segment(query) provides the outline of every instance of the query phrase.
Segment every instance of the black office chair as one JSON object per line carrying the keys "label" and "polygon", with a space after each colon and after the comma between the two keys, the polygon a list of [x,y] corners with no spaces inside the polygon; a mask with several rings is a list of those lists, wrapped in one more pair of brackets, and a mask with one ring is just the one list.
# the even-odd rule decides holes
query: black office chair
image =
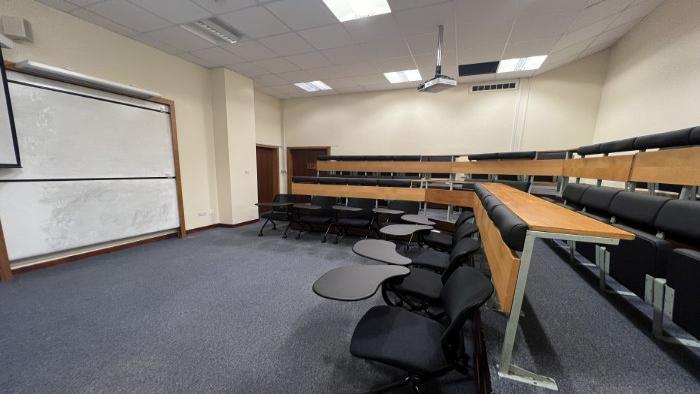
{"label": "black office chair", "polygon": [[430,307],[440,306],[440,295],[444,285],[458,268],[469,260],[472,254],[480,249],[479,243],[472,239],[466,238],[456,243],[449,257],[449,264],[440,275],[432,270],[425,269],[418,267],[411,267],[411,272],[407,276],[384,283],[382,287],[382,296],[387,305],[403,307],[413,311],[424,311],[430,316],[437,317],[441,315],[427,311]]}
{"label": "black office chair", "polygon": [[[432,231],[423,238],[424,243],[434,249],[441,251],[449,251],[453,247],[455,242],[463,238],[471,235],[478,231],[478,227],[474,224],[467,221],[474,218],[474,213],[464,209],[454,224],[455,233],[439,232]],[[456,234],[461,227],[466,224],[468,228],[461,230],[460,234],[461,238],[455,239],[454,235]]]}
{"label": "black office chair", "polygon": [[388,202],[387,208],[397,210],[403,211],[403,213],[398,215],[389,215],[387,222],[384,223],[386,224],[406,223],[399,218],[405,214],[418,214],[420,210],[420,202],[410,201],[393,200]]}
{"label": "black office chair", "polygon": [[[276,222],[280,222],[283,221],[288,222],[291,211],[290,207],[274,207],[269,211],[264,212],[259,215],[261,219],[265,219],[264,223],[260,229],[258,236],[263,236],[263,231],[268,223],[272,223],[273,227],[273,230],[276,230]],[[295,203],[295,196],[290,194],[278,194],[273,197],[273,202],[284,202]]]}
{"label": "black office chair", "polygon": [[461,267],[452,274],[439,294],[444,306],[448,324],[444,325],[430,318],[399,308],[388,306],[375,306],[364,315],[355,328],[350,347],[351,354],[357,357],[382,363],[406,371],[407,375],[403,379],[380,388],[373,392],[383,392],[410,384],[414,392],[420,392],[421,383],[439,377],[452,370],[456,370],[469,375],[469,357],[464,350],[464,329],[467,322],[473,318],[480,308],[491,296],[494,290],[493,286],[489,280],[475,269],[468,267]]}
{"label": "black office chair", "polygon": [[353,198],[349,198],[346,205],[349,207],[361,208],[363,210],[356,212],[336,211],[335,221],[330,225],[336,228],[336,237],[334,241],[337,244],[347,233],[348,229],[366,229],[368,236],[371,230],[370,226],[372,222],[373,213],[372,210],[375,207],[376,203],[374,199]]}
{"label": "black office chair", "polygon": [[[321,241],[326,243],[329,226],[335,214],[332,207],[337,201],[336,197],[317,196],[313,196],[309,204],[321,206],[321,209],[316,210],[312,209],[307,209],[299,206],[293,207],[291,219],[290,223],[293,223],[299,227],[299,230],[296,239],[300,239],[305,230],[309,232],[313,231],[314,227],[321,227],[326,230]],[[286,238],[286,229],[283,238]]]}

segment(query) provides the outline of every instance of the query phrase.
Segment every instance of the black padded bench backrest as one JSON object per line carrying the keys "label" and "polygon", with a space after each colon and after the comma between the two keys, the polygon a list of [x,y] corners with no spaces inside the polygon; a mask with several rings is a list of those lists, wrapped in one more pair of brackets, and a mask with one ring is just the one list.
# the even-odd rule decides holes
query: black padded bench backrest
{"label": "black padded bench backrest", "polygon": [[647,194],[635,192],[622,191],[614,197],[609,209],[609,213],[617,218],[618,220],[626,223],[644,227],[644,229],[653,229],[658,214],[661,209],[670,199],[665,197],[653,196]]}
{"label": "black padded bench backrest", "polygon": [[594,186],[587,188],[581,197],[580,204],[584,206],[591,211],[601,213],[608,213],[610,205],[615,196],[624,190],[615,188],[602,186],[598,187]]}
{"label": "black padded bench backrest", "polygon": [[530,160],[534,159],[536,155],[536,151],[522,151],[520,152],[506,152],[498,153],[498,158],[501,160]]}
{"label": "black padded bench backrest", "polygon": [[630,138],[602,143],[599,146],[599,152],[605,154],[607,153],[631,151],[635,150],[635,142],[637,137]]}
{"label": "black padded bench backrest", "polygon": [[468,159],[471,160],[496,160],[500,159],[498,153],[484,153],[482,154],[472,154],[468,155]]}
{"label": "black padded bench backrest", "polygon": [[585,184],[581,184],[569,183],[565,188],[563,192],[562,196],[567,202],[571,202],[577,204],[581,204],[581,199],[586,190],[591,187],[591,185]]}
{"label": "black padded bench backrest", "polygon": [[594,145],[589,145],[580,147],[576,149],[576,153],[582,156],[595,154],[599,154],[601,153],[600,148],[600,144],[592,144]]}
{"label": "black padded bench backrest", "polygon": [[297,183],[318,183],[318,177],[306,176],[293,176],[292,178],[292,182]]}
{"label": "black padded bench backrest", "polygon": [[694,128],[691,132],[690,137],[690,144],[695,145],[700,145],[700,126]]}
{"label": "black padded bench backrest", "polygon": [[525,238],[527,234],[528,227],[526,223],[516,215],[496,197],[482,185],[476,184],[475,191],[488,215],[498,229],[505,244],[511,249],[518,251],[523,251]]}
{"label": "black padded bench backrest", "polygon": [[644,150],[649,149],[674,147],[690,145],[691,132],[695,129],[691,128],[677,130],[662,133],[658,133],[637,137],[634,145],[636,150]]}
{"label": "black padded bench backrest", "polygon": [[655,227],[664,232],[667,237],[672,239],[676,239],[682,242],[694,245],[700,244],[700,201],[682,200],[672,200],[664,204],[657,215],[655,223]]}

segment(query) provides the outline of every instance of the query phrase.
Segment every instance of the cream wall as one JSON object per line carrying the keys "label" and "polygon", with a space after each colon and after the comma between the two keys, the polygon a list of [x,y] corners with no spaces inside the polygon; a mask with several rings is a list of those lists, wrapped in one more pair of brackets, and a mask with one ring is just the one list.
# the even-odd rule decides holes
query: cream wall
{"label": "cream wall", "polygon": [[602,96],[594,139],[598,142],[700,125],[700,112],[697,107],[700,100],[700,0],[667,0],[612,47],[609,68]]}
{"label": "cream wall", "polygon": [[[255,90],[254,95],[255,118],[256,136],[256,143],[259,144],[279,147],[279,166],[280,172],[285,166],[284,156],[285,154],[282,124],[281,100],[257,90]],[[282,173],[280,173],[279,180],[279,188],[280,192],[286,191],[286,182]]]}
{"label": "cream wall", "polygon": [[211,90],[208,70],[71,16],[29,0],[1,0],[0,5],[0,14],[22,16],[31,22],[34,35],[34,43],[20,44],[10,50],[3,50],[6,60],[16,61],[29,59],[158,92],[176,102],[176,109],[186,222],[188,229],[218,223],[217,195],[211,103]]}
{"label": "cream wall", "polygon": [[282,106],[284,135],[287,146],[332,146],[332,154],[455,154],[532,149],[555,149],[587,144],[592,141],[599,101],[605,74],[608,52],[604,51],[533,78],[521,80],[520,90],[476,93],[470,93],[470,83],[436,94],[417,93],[415,88],[380,92],[324,96],[284,100]]}

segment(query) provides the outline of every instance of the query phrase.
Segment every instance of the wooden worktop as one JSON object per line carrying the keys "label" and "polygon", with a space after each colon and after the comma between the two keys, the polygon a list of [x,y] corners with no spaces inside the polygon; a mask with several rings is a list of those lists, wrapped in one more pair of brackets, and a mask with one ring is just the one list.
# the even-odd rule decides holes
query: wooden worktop
{"label": "wooden worktop", "polygon": [[630,240],[634,239],[634,235],[615,227],[580,214],[576,212],[557,205],[535,196],[518,190],[506,185],[497,183],[483,183],[481,184],[527,224],[529,229],[535,231],[599,237]]}

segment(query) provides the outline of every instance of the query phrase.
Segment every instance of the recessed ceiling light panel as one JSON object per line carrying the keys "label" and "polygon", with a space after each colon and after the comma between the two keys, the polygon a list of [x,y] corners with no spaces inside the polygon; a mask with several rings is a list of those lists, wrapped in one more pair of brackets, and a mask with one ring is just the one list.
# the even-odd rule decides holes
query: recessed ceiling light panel
{"label": "recessed ceiling light panel", "polygon": [[412,70],[405,70],[401,71],[391,72],[384,73],[385,78],[392,84],[409,82],[414,81],[418,81],[422,80],[421,74],[420,74],[419,70],[416,69]]}
{"label": "recessed ceiling light panel", "polygon": [[515,72],[522,71],[527,71],[539,69],[547,58],[547,55],[543,55],[539,56],[534,56],[522,58],[515,58],[511,59],[501,60],[498,67],[497,73]]}
{"label": "recessed ceiling light panel", "polygon": [[391,10],[387,0],[323,0],[326,5],[340,22],[344,22],[357,19],[378,15],[390,13]]}
{"label": "recessed ceiling light panel", "polygon": [[308,92],[314,92],[328,90],[332,90],[332,88],[323,82],[321,81],[312,81],[310,82],[305,82],[295,83],[296,86]]}

